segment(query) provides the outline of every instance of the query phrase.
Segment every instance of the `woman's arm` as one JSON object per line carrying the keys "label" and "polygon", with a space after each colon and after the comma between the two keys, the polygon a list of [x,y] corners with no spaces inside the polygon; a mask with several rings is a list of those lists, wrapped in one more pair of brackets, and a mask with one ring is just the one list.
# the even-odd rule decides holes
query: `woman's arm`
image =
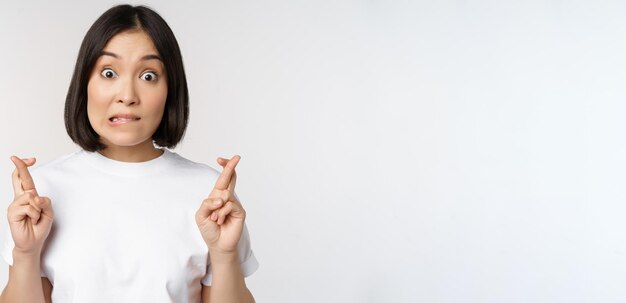
{"label": "woman's arm", "polygon": [[225,302],[248,303],[255,302],[246,285],[241,268],[238,250],[239,241],[245,228],[244,224],[246,213],[234,192],[237,177],[235,169],[240,157],[236,155],[230,160],[218,158],[218,162],[224,169],[220,175],[209,197],[203,201],[201,206],[196,213],[196,222],[209,251],[212,274],[212,287],[203,288],[202,298],[204,303],[208,302],[219,303]]}
{"label": "woman's arm", "polygon": [[[202,301],[203,303],[207,303],[211,302],[210,300],[211,286],[202,285]],[[251,293],[247,289],[247,295],[246,295],[249,299],[248,298],[248,302],[255,302],[253,297]]]}
{"label": "woman's arm", "polygon": [[25,255],[13,252],[13,266],[9,266],[9,277],[7,285],[2,293],[0,297],[0,303],[44,303],[51,302],[50,298],[45,299],[42,280],[40,276],[40,254]]}
{"label": "woman's arm", "polygon": [[237,253],[230,255],[221,255],[214,253],[211,255],[212,281],[212,286],[203,286],[202,291],[202,299],[203,303],[219,302],[246,303],[254,303],[255,301],[247,287],[242,273],[239,259]]}
{"label": "woman's arm", "polygon": [[12,265],[9,269],[9,278],[6,286],[0,297],[0,303],[44,303],[51,301],[45,298],[43,285],[40,270],[41,255],[43,244],[50,232],[54,216],[50,199],[46,197],[40,197],[37,193],[33,179],[28,170],[35,162],[35,158],[23,159],[14,156],[10,158],[16,167],[12,175],[14,194],[14,201],[8,206],[7,217],[11,233],[15,246],[12,252]]}

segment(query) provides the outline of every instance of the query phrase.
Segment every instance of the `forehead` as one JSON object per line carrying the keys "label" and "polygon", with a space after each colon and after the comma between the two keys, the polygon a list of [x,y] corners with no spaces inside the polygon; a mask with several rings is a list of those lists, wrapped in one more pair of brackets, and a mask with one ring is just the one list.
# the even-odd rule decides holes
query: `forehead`
{"label": "forehead", "polygon": [[152,40],[144,31],[138,30],[128,30],[114,35],[107,43],[103,49],[105,51],[114,53],[125,59],[134,59],[149,54],[158,54],[157,50]]}

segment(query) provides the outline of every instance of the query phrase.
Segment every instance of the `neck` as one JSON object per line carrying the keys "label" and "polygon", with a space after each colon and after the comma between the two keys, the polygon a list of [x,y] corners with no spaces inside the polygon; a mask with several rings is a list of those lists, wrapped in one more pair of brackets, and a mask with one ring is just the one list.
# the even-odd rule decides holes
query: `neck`
{"label": "neck", "polygon": [[163,154],[163,151],[154,147],[151,140],[145,142],[134,146],[116,146],[112,144],[106,144],[108,145],[105,149],[98,151],[101,154],[106,157],[117,161],[126,162],[143,162],[155,159],[156,158]]}

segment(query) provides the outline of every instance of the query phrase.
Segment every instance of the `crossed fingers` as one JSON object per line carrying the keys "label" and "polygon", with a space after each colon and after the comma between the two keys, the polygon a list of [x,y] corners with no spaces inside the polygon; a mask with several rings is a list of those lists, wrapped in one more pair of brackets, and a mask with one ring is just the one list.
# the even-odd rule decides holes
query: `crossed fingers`
{"label": "crossed fingers", "polygon": [[10,205],[9,209],[13,208],[17,209],[12,213],[15,215],[14,219],[21,220],[26,216],[30,217],[33,223],[37,224],[42,213],[42,207],[50,200],[47,198],[38,196],[33,179],[27,167],[34,165],[37,159],[33,158],[21,159],[12,155],[11,160],[15,165],[16,169],[12,172],[12,181],[15,198],[14,202]]}
{"label": "crossed fingers", "polygon": [[219,225],[223,224],[229,214],[236,213],[244,214],[244,210],[235,196],[234,193],[236,182],[236,175],[235,168],[241,157],[236,154],[232,159],[228,160],[229,159],[218,158],[218,163],[224,168],[215,185],[214,189],[210,198],[214,200],[214,208],[209,217],[212,221],[214,221]]}
{"label": "crossed fingers", "polygon": [[218,158],[218,163],[224,168],[217,181],[213,189],[222,190],[228,190],[233,194],[236,183],[236,175],[235,168],[241,158],[239,155],[235,155],[232,159],[228,160],[229,159]]}
{"label": "crossed fingers", "polygon": [[15,197],[19,196],[23,194],[28,191],[33,191],[37,195],[34,182],[32,177],[27,167],[34,165],[36,158],[21,159],[15,156],[11,156],[11,161],[15,164],[16,168],[12,174],[12,180],[14,192]]}

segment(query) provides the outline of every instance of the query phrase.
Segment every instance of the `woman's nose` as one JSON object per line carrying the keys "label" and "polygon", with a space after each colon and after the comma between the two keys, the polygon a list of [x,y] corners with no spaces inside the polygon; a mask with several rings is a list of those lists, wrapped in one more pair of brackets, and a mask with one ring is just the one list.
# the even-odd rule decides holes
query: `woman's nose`
{"label": "woman's nose", "polygon": [[133,80],[129,79],[125,81],[121,81],[121,85],[117,100],[118,103],[123,103],[127,105],[134,105],[139,103],[139,101],[136,93],[135,84]]}

